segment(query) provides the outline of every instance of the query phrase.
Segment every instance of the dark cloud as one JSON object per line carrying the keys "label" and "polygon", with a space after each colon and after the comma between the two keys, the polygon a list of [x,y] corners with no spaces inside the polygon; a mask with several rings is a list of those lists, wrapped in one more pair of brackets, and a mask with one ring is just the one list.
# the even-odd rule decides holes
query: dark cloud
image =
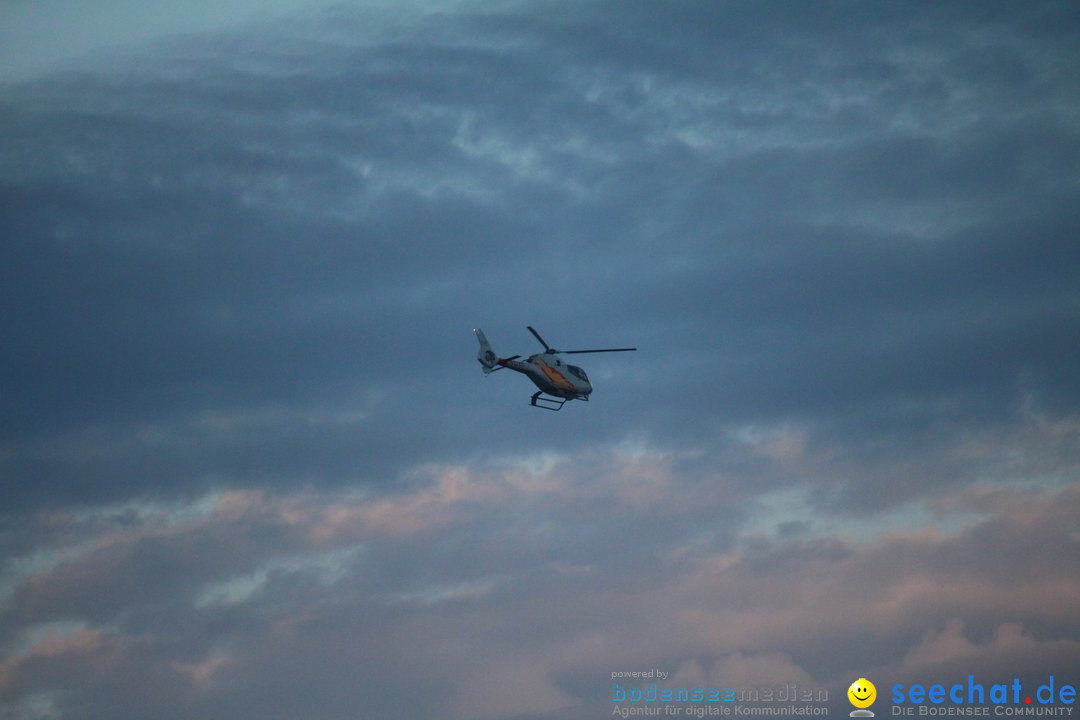
{"label": "dark cloud", "polygon": [[[1029,4],[908,6],[636,3],[458,6],[394,12],[344,6],[231,30],[178,36],[60,73],[0,85],[0,329],[8,351],[0,372],[0,694],[11,717],[356,717],[591,717],[610,713],[610,672],[660,666],[687,682],[820,683],[839,701],[853,677],[942,682],[959,675],[1074,678],[1078,667],[1076,540],[1078,293],[1076,10],[1069,2]],[[481,326],[502,355],[538,350],[527,323],[558,347],[639,346],[637,354],[582,357],[597,388],[592,400],[551,414],[529,409],[524,378],[479,374],[471,328]]]}

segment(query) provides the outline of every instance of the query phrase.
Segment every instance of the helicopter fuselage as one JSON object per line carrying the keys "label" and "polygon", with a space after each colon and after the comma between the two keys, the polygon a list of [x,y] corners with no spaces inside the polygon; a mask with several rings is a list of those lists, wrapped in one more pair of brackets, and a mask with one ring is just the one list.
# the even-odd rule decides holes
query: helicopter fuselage
{"label": "helicopter fuselage", "polygon": [[584,370],[577,366],[566,364],[556,354],[542,353],[530,356],[526,361],[498,358],[495,364],[526,375],[542,392],[556,397],[585,400],[592,391],[592,387]]}

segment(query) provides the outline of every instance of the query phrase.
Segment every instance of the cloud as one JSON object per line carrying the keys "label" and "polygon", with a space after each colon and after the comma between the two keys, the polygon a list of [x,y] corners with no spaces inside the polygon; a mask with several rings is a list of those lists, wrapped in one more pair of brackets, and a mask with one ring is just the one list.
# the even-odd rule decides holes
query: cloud
{"label": "cloud", "polygon": [[1045,683],[1053,672],[1060,672],[1051,668],[1073,665],[1080,649],[1075,641],[1038,639],[1028,634],[1020,624],[1002,623],[984,643],[973,643],[966,635],[963,622],[955,619],[947,622],[940,631],[934,630],[927,632],[919,643],[903,659],[901,671],[906,678],[933,675],[955,677],[964,672],[972,673],[978,670],[994,673],[1003,678],[1007,672],[1015,672],[1019,669]]}
{"label": "cloud", "polygon": [[[292,676],[294,689],[331,693],[316,705],[334,717],[350,702],[363,702],[375,716],[409,710],[464,718],[482,711],[495,716],[593,706],[602,692],[604,668],[662,666],[679,681],[830,686],[858,667],[874,667],[878,676],[909,676],[967,666],[999,667],[1001,658],[1028,658],[1043,650],[1070,668],[1075,659],[1075,642],[1052,639],[1070,627],[1080,588],[1068,570],[1077,497],[1072,487],[1005,495],[960,491],[943,504],[953,513],[977,511],[979,519],[951,535],[924,529],[884,532],[868,543],[838,534],[798,539],[752,535],[721,550],[705,522],[720,506],[643,501],[640,491],[556,462],[531,477],[515,469],[435,470],[436,482],[394,497],[224,495],[209,509],[160,532],[149,526],[130,528],[19,588],[6,616],[27,629],[78,616],[112,631],[76,628],[62,636],[47,634],[4,662],[11,691],[49,686],[29,669],[108,653],[114,668],[138,662],[143,674],[160,672],[178,686],[169,697],[187,708],[214,708],[226,679]],[[338,684],[342,663],[367,678],[346,690]],[[584,524],[597,507],[607,508],[607,519],[593,531]],[[432,692],[405,700],[403,682]],[[673,498],[692,490],[684,479],[669,487]],[[976,644],[965,631],[965,624],[992,638]],[[620,467],[625,458],[597,461],[598,466]],[[1040,641],[1028,628],[1055,633]],[[116,694],[125,689],[98,675]],[[653,458],[658,469],[678,461]]]}
{"label": "cloud", "polygon": [[[73,69],[0,84],[0,298],[7,359],[0,369],[0,689],[12,717],[356,717],[590,717],[609,712],[610,673],[659,667],[683,682],[819,685],[839,698],[854,676],[910,683],[946,676],[1068,677],[1077,667],[1077,434],[1076,68],[1074,7],[1052,3],[893,9],[834,3],[812,9],[742,3],[697,7],[632,3],[375,8],[350,4],[225,28],[206,14],[181,33]],[[477,325],[504,356],[538,350],[527,323],[560,347],[639,346],[638,353],[583,357],[597,391],[555,415],[528,408],[529,382],[508,372],[484,379],[473,362]]]}

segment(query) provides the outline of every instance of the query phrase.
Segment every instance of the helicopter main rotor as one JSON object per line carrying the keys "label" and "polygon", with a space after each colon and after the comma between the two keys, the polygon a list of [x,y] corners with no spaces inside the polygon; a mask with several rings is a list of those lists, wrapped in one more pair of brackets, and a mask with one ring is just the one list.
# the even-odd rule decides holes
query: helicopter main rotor
{"label": "helicopter main rotor", "polygon": [[612,348],[596,349],[574,350],[557,350],[549,346],[535,329],[531,326],[527,326],[527,328],[543,346],[546,352],[552,354],[577,354],[592,353],[611,352],[636,351],[636,348]]}

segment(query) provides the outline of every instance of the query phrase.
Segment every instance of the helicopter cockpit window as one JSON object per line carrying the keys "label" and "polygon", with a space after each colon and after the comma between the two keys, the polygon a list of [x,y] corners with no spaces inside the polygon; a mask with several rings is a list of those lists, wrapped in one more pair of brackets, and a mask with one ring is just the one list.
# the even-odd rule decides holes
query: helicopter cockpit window
{"label": "helicopter cockpit window", "polygon": [[579,379],[588,383],[588,379],[583,369],[577,366],[569,365],[567,367],[570,372]]}

